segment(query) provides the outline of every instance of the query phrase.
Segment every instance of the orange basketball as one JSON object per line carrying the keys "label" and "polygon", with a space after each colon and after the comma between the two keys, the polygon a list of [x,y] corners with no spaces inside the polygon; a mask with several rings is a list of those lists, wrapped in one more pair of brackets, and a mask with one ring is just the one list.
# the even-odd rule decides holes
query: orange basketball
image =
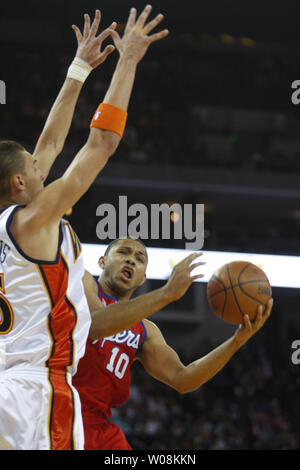
{"label": "orange basketball", "polygon": [[243,315],[248,314],[250,321],[254,320],[257,313],[257,309],[260,304],[266,305],[272,294],[270,283],[264,271],[257,266],[249,262],[243,261],[235,261],[224,265],[215,271],[208,283],[207,288],[207,296],[208,302],[211,308],[216,315],[225,321],[232,324],[239,324],[243,322]]}

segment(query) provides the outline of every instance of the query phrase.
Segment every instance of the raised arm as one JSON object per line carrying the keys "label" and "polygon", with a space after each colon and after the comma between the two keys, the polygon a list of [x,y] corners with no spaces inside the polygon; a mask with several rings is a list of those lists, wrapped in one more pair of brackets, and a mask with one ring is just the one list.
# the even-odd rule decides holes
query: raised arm
{"label": "raised arm", "polygon": [[[79,152],[65,173],[61,178],[50,184],[42,191],[36,197],[24,210],[33,215],[26,219],[30,224],[30,231],[58,221],[69,208],[73,206],[88,189],[111,155],[115,152],[121,138],[115,131],[92,127],[87,142]],[[148,24],[145,23],[152,8],[147,6],[135,22],[136,10],[132,8],[123,38],[121,40],[118,34],[114,32],[113,38],[120,53],[120,57],[110,85],[103,102],[126,113],[136,72],[136,67],[151,43],[167,35],[167,30],[148,36],[148,33],[164,18],[160,14]]]}
{"label": "raised arm", "polygon": [[108,55],[115,49],[113,45],[108,45],[101,53],[101,46],[103,41],[110,35],[117,23],[114,23],[97,36],[97,31],[99,26],[101,15],[99,10],[96,10],[94,21],[91,26],[89,14],[85,14],[84,28],[82,34],[76,25],[72,26],[77,38],[77,49],[75,59],[69,68],[67,76],[59,93],[51,109],[33,154],[34,158],[38,161],[38,165],[43,174],[47,176],[53,163],[62,150],[64,145],[65,140],[69,131],[77,101],[85,80],[90,72],[100,64],[104,62]]}
{"label": "raised arm", "polygon": [[182,363],[178,355],[166,342],[162,334],[156,325],[145,319],[145,324],[147,331],[147,338],[140,353],[138,354],[137,358],[143,365],[146,370],[151,376],[175,389],[181,393],[188,393],[195,390],[215,376],[228,362],[231,358],[264,324],[270,315],[273,303],[271,298],[264,313],[262,305],[258,309],[257,316],[255,322],[251,323],[247,315],[244,319],[244,324],[239,326],[234,335],[205,356],[193,362],[186,366]]}
{"label": "raised arm", "polygon": [[19,194],[23,194],[23,202],[30,189],[31,182],[34,178],[36,190],[25,207],[18,210],[14,216],[11,227],[12,234],[22,250],[32,258],[52,261],[55,256],[59,234],[58,228],[60,219],[81,197],[89,188],[110,157],[115,151],[119,143],[126,120],[124,120],[135,76],[137,63],[141,59],[152,42],[166,36],[169,32],[165,31],[148,36],[150,23],[152,30],[163,18],[159,15],[147,25],[146,20],[151,10],[150,6],[146,7],[136,22],[135,19],[135,9],[131,11],[125,33],[122,39],[114,35],[120,55],[111,83],[104,100],[105,111],[97,111],[93,118],[89,136],[86,143],[76,156],[62,177],[58,179],[43,189],[42,184],[42,175],[36,173],[35,160],[29,153],[23,152],[30,175],[36,175],[26,179],[23,175],[16,175],[14,189],[20,201]]}
{"label": "raised arm", "polygon": [[86,272],[83,280],[85,292],[91,313],[92,321],[89,335],[93,340],[109,336],[125,330],[131,327],[141,320],[160,310],[173,301],[177,300],[183,296],[194,280],[201,278],[203,274],[191,275],[191,272],[197,267],[206,263],[201,262],[193,263],[203,253],[194,253],[186,258],[175,266],[169,279],[164,286],[151,292],[129,300],[116,303],[103,307],[98,296],[98,291],[96,283],[90,274]]}
{"label": "raised arm", "polygon": [[[127,110],[135,78],[137,66],[145,54],[150,44],[167,36],[169,31],[164,30],[154,34],[148,35],[163,19],[163,15],[159,14],[150,22],[146,23],[152,7],[148,4],[136,20],[136,8],[131,9],[123,37],[121,39],[116,31],[111,32],[115,45],[119,52],[120,56],[108,90],[102,102],[121,109],[126,112]],[[55,190],[56,194],[62,194],[57,200],[55,212],[60,217],[68,207],[73,206],[77,201],[88,189],[111,155],[115,152],[120,140],[118,134],[99,128],[91,128],[89,138],[86,144],[73,161],[60,182],[59,191]]]}

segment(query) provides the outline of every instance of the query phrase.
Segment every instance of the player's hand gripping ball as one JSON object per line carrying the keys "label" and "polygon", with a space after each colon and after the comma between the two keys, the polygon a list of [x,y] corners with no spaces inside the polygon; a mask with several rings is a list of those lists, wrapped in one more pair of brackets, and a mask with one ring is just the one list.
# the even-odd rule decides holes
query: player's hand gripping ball
{"label": "player's hand gripping ball", "polygon": [[215,271],[208,283],[207,288],[207,296],[208,302],[211,308],[216,315],[225,321],[232,324],[238,324],[243,323],[243,315],[248,314],[250,321],[254,321],[257,313],[258,305],[266,305],[272,294],[270,283],[264,271],[257,266],[249,262],[243,261],[235,261],[224,265]]}

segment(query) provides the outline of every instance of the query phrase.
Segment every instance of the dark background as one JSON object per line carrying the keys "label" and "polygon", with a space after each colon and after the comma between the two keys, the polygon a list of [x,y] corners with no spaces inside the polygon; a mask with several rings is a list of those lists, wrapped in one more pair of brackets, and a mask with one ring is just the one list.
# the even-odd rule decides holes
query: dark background
{"label": "dark background", "polygon": [[[120,147],[88,192],[73,209],[71,222],[82,242],[96,243],[96,209],[103,201],[118,205],[118,195],[128,195],[128,204],[138,202],[146,204],[168,202],[205,204],[205,250],[211,250],[299,255],[300,215],[300,108],[291,102],[292,82],[300,79],[300,4],[296,1],[220,1],[201,2],[189,0],[182,2],[162,0],[153,3],[153,14],[161,12],[166,16],[163,25],[171,31],[168,38],[152,46],[139,66],[130,106],[126,131]],[[198,449],[288,449],[299,448],[298,367],[291,362],[291,342],[299,337],[299,290],[273,288],[275,304],[271,318],[262,331],[239,352],[218,376],[193,394],[181,396],[147,377],[137,366],[134,372],[132,399],[114,415],[135,448]],[[29,151],[33,150],[51,106],[61,86],[76,49],[75,36],[71,28],[72,23],[82,26],[85,11],[93,15],[95,8],[100,8],[103,16],[101,26],[106,27],[115,19],[121,32],[131,6],[136,6],[140,12],[145,3],[112,0],[99,2],[90,1],[0,2],[0,79],[5,81],[7,89],[7,104],[0,107],[0,138],[19,140]],[[186,363],[206,353],[229,335],[233,330],[213,316],[207,307],[204,284],[193,286],[182,300],[154,317],[168,340]],[[87,138],[90,119],[105,93],[117,60],[116,52],[89,77],[80,96],[71,129],[63,152],[53,167],[49,180],[59,177]],[[144,240],[147,245],[184,248],[184,241]],[[141,292],[157,287],[161,282],[148,281]]]}

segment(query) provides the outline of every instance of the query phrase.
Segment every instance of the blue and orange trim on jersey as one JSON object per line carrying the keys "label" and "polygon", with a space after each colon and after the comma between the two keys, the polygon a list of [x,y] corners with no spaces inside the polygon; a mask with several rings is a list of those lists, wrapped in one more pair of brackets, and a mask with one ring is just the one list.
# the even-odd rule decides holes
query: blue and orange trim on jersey
{"label": "blue and orange trim on jersey", "polygon": [[96,280],[96,281],[98,288],[98,296],[101,301],[102,299],[103,298],[112,301],[116,302],[117,304],[118,300],[116,297],[115,297],[108,294],[104,292],[98,280]]}
{"label": "blue and orange trim on jersey", "polygon": [[5,293],[4,284],[4,273],[0,273],[0,291],[3,293]]}
{"label": "blue and orange trim on jersey", "polygon": [[[68,382],[67,367],[72,365],[74,360],[74,347],[73,334],[77,323],[78,315],[75,307],[67,295],[69,268],[66,260],[61,250],[63,235],[62,225],[65,221],[61,220],[59,227],[59,236],[57,253],[54,261],[39,260],[26,255],[15,240],[10,230],[10,226],[15,212],[25,206],[16,206],[12,211],[7,220],[6,229],[9,236],[17,251],[27,260],[35,264],[49,299],[50,309],[47,319],[47,325],[52,344],[49,356],[45,364],[48,369],[48,381],[50,385],[51,395],[48,422],[50,450],[75,450],[74,426],[75,422],[75,401],[72,388]],[[74,252],[74,257],[80,254],[81,248],[78,237],[73,236],[70,230],[71,239]]]}
{"label": "blue and orange trim on jersey", "polygon": [[74,259],[74,263],[75,263],[80,254],[82,250],[81,244],[79,239],[73,228],[71,226],[69,222],[64,220],[64,224],[68,229],[70,234],[73,250]]}
{"label": "blue and orange trim on jersey", "polygon": [[72,365],[74,360],[74,347],[73,334],[77,321],[78,315],[75,307],[66,294],[69,269],[66,261],[61,252],[59,260],[56,266],[41,265],[37,265],[47,293],[51,307],[47,320],[48,331],[52,341],[52,345],[49,357],[45,364],[48,369],[48,378],[51,388],[51,400],[49,416],[49,430],[50,448],[54,450],[75,450],[74,432],[75,412],[73,391],[67,380],[67,367]]}
{"label": "blue and orange trim on jersey", "polygon": [[[108,300],[110,304],[116,302],[117,304],[118,300],[117,298],[106,293],[105,293],[100,284],[98,280],[96,278],[96,282],[98,287],[98,296],[101,301],[103,298]],[[138,322],[140,323],[143,329],[144,333],[143,338],[140,344],[139,345],[139,349],[141,348],[143,344],[147,337],[147,330],[143,322],[143,321]]]}
{"label": "blue and orange trim on jersey", "polygon": [[6,226],[6,230],[9,237],[16,249],[26,260],[31,262],[35,264],[50,265],[54,265],[58,263],[60,255],[61,246],[63,238],[62,226],[63,220],[60,221],[59,228],[59,235],[58,246],[56,256],[54,260],[52,261],[35,259],[27,255],[20,247],[11,232],[10,227],[14,215],[15,215],[16,211],[20,209],[26,207],[23,205],[17,205],[12,211],[7,220]]}
{"label": "blue and orange trim on jersey", "polygon": [[11,330],[13,326],[14,322],[14,315],[13,310],[8,299],[2,294],[5,294],[4,283],[4,275],[2,272],[0,275],[0,308],[2,315],[1,313],[0,320],[0,335],[4,335],[8,334]]}
{"label": "blue and orange trim on jersey", "polygon": [[6,210],[10,207],[12,206],[10,205],[6,206],[5,206],[1,208],[0,209],[0,215]]}

